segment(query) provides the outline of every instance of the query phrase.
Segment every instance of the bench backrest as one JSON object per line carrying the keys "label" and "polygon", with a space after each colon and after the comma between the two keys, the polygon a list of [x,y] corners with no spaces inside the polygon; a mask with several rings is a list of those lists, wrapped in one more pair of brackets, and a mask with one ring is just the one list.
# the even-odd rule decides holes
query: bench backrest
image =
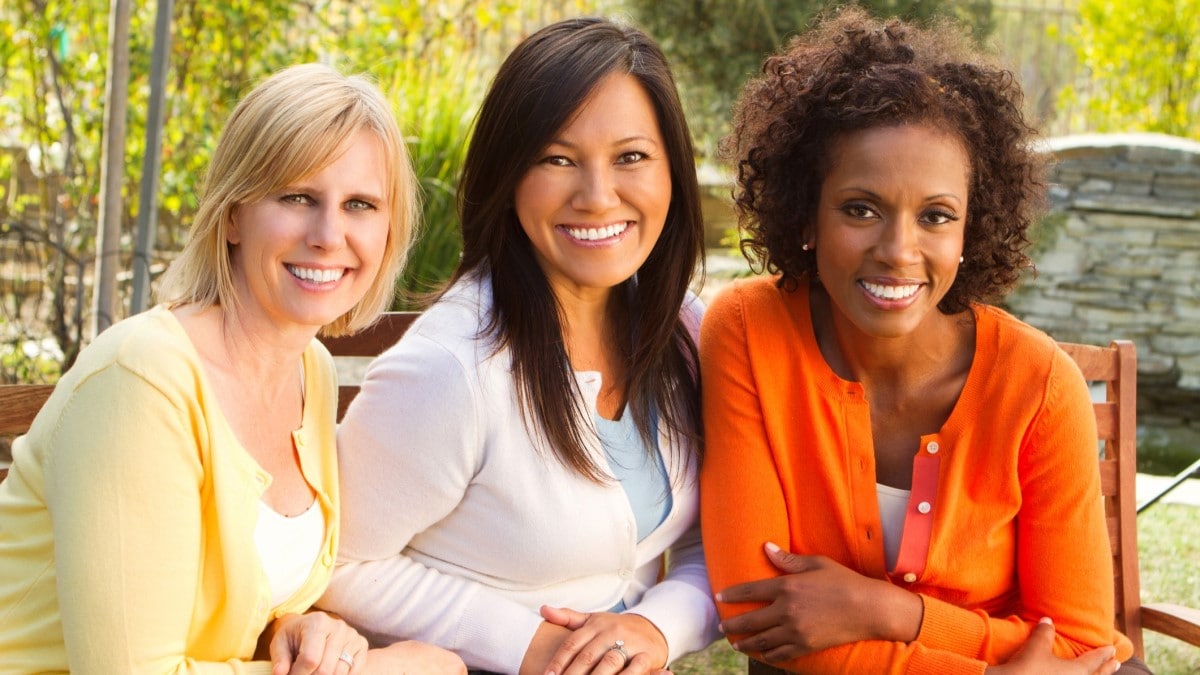
{"label": "bench backrest", "polygon": [[[1058,343],[1078,364],[1087,380],[1106,385],[1105,400],[1094,404],[1099,435],[1104,447],[1099,460],[1102,492],[1112,553],[1116,596],[1116,626],[1133,641],[1137,653],[1142,655],[1142,629],[1138,565],[1135,490],[1136,458],[1136,353],[1132,341],[1117,340],[1106,346]],[[322,339],[334,356],[372,357],[395,344],[419,314],[415,312],[389,312],[371,327],[352,336]],[[0,385],[0,434],[17,435],[27,431],[37,412],[54,387],[46,385]],[[355,384],[339,386],[339,419],[360,388]],[[8,471],[0,468],[0,481]]]}

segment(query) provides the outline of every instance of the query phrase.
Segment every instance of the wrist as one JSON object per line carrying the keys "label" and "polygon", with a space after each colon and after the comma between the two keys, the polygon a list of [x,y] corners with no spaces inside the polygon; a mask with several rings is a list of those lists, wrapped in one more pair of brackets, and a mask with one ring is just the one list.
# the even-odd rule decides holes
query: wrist
{"label": "wrist", "polygon": [[874,608],[872,612],[877,618],[880,634],[875,638],[887,641],[907,643],[915,641],[920,633],[924,612],[924,603],[919,595],[884,581],[880,582],[887,587],[887,592],[881,596],[884,600],[883,611],[880,611],[878,596],[873,599]]}

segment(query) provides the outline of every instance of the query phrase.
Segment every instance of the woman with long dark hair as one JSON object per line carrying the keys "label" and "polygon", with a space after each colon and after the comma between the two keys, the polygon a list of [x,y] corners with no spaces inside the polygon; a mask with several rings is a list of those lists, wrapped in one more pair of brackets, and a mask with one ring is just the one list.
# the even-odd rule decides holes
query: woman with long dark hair
{"label": "woman with long dark hair", "polygon": [[600,19],[572,19],[548,26],[523,41],[503,63],[481,108],[464,169],[459,203],[465,252],[449,287],[397,344],[374,362],[339,432],[344,493],[342,565],[322,603],[379,641],[419,638],[459,653],[470,667],[511,673],[640,673],[663,667],[678,655],[704,647],[715,637],[715,615],[698,535],[699,401],[695,337],[701,308],[687,289],[702,259],[703,231],[691,141],[666,59],[644,33]]}

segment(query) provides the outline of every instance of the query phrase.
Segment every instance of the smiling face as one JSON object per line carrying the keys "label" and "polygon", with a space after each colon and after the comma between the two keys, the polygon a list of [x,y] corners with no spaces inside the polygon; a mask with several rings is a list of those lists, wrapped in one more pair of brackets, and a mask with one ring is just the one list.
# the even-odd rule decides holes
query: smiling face
{"label": "smiling face", "polygon": [[239,205],[234,212],[227,240],[232,246],[231,257],[233,278],[243,317],[282,329],[298,326],[316,329],[331,322],[346,313],[364,296],[378,273],[389,230],[391,211],[387,201],[386,165],[379,137],[362,129],[349,139],[340,155],[320,170],[254,202]]}
{"label": "smiling face", "polygon": [[937,306],[954,282],[963,248],[967,209],[970,163],[959,139],[927,125],[874,128],[847,134],[832,145],[832,168],[822,184],[814,238],[818,275],[831,300],[838,332],[852,330],[874,337],[899,337],[914,333],[929,317],[939,314]]}
{"label": "smiling face", "polygon": [[555,136],[518,183],[514,197],[516,215],[554,292],[560,298],[607,291],[631,277],[646,260],[662,232],[670,204],[672,187],[669,162],[652,101],[638,81],[627,73],[615,73],[600,81],[573,118]]}

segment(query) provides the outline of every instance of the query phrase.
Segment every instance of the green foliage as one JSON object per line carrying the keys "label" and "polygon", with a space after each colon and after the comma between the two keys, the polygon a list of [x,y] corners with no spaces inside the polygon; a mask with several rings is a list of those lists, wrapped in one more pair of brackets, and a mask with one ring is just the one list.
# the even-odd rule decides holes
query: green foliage
{"label": "green foliage", "polygon": [[1074,50],[1077,60],[1088,72],[1088,81],[1066,88],[1064,102],[1082,101],[1085,105],[1086,127],[1099,132],[1151,131],[1200,139],[1200,21],[1200,0],[1079,0],[1079,28],[1063,37]]}
{"label": "green foliage", "polygon": [[[759,71],[763,59],[778,49],[787,39],[804,31],[821,11],[841,3],[834,0],[629,0],[628,4],[640,25],[657,38],[674,66],[691,125],[701,152],[712,153],[717,140],[726,133],[733,101],[746,79]],[[858,3],[879,16],[899,16],[907,19],[926,20],[935,16],[951,15],[972,26],[978,35],[986,36],[991,28],[991,0],[956,2],[952,0],[868,0]]]}
{"label": "green foliage", "polygon": [[[470,123],[492,69],[512,45],[531,30],[563,16],[595,12],[606,0],[441,0],[433,3],[411,0],[292,2],[288,0],[175,0],[165,110],[154,263],[166,263],[186,238],[207,163],[228,113],[247,90],[270,73],[295,62],[324,61],[346,72],[370,72],[393,101],[410,144],[424,194],[425,228],[402,287],[423,290],[445,279],[457,262],[459,248],[454,196]],[[109,26],[108,0],[16,0],[0,3],[0,174],[0,321],[0,341],[53,336],[69,366],[84,341],[96,231]],[[133,3],[130,25],[130,72],[122,227],[122,267],[129,269],[146,133],[156,3]],[[3,279],[26,276],[36,269],[40,284],[2,284]],[[0,362],[0,377],[12,370]]]}

